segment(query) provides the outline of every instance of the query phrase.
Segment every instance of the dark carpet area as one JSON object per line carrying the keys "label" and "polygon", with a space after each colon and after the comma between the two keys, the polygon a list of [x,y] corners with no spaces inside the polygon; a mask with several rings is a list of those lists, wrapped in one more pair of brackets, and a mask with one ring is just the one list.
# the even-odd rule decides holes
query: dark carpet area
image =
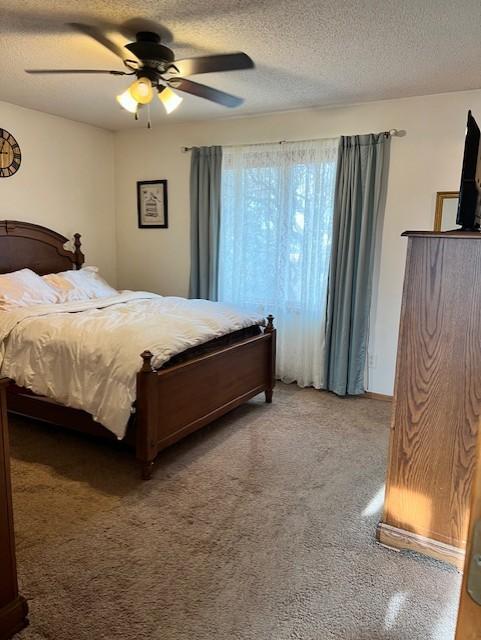
{"label": "dark carpet area", "polygon": [[380,548],[374,541],[386,464],[390,404],[373,399],[340,399],[328,393],[279,384],[271,407],[258,398],[161,454],[151,482],[142,483],[132,454],[120,448],[20,419],[12,420],[12,468],[21,591],[29,599],[31,625],[17,637],[23,640],[319,640],[342,639],[451,640],[461,576],[441,563]]}

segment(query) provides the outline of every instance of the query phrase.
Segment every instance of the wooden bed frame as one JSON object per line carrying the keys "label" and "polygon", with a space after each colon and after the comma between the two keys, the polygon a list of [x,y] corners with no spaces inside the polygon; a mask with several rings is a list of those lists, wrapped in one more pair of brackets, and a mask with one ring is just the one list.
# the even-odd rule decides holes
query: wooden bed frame
{"label": "wooden bed frame", "polygon": [[[137,376],[137,398],[133,415],[127,431],[126,442],[135,447],[136,455],[142,466],[142,477],[147,480],[151,477],[154,461],[161,450],[209,423],[260,393],[265,392],[266,402],[271,403],[275,380],[276,331],[273,326],[273,317],[269,316],[264,330],[234,332],[225,339],[210,341],[203,349],[155,370],[151,363],[153,354],[148,351],[141,353],[142,366]],[[24,222],[5,220],[0,222],[0,273],[7,273],[28,267],[40,275],[72,269],[80,269],[84,261],[79,233],[74,235],[74,251],[65,249],[67,238],[45,227]],[[85,412],[67,407],[46,398],[37,396],[27,389],[11,385],[8,392],[8,411],[93,435],[115,440],[115,436]]]}

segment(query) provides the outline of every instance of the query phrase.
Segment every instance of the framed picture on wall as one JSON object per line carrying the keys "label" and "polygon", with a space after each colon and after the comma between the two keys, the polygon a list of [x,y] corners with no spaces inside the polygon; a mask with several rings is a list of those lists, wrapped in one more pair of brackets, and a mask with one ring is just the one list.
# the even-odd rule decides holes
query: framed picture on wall
{"label": "framed picture on wall", "polygon": [[168,228],[168,209],[167,186],[167,180],[153,180],[149,181],[138,181],[137,183],[138,228]]}

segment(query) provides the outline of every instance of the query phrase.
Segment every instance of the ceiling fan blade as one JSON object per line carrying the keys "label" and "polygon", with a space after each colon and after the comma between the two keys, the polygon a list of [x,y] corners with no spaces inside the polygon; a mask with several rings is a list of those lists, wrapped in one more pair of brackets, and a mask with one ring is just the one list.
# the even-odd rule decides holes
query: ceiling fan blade
{"label": "ceiling fan blade", "polygon": [[81,69],[27,69],[26,72],[30,74],[100,74],[123,75],[131,75],[128,73],[123,71],[109,70],[103,70]]}
{"label": "ceiling fan blade", "polygon": [[122,60],[125,60],[127,56],[123,48],[119,46],[112,41],[99,29],[93,26],[81,23],[72,22],[67,25],[81,33],[90,37],[109,50]]}
{"label": "ceiling fan blade", "polygon": [[187,79],[181,78],[173,78],[169,80],[169,85],[173,88],[216,103],[227,107],[232,108],[239,106],[243,103],[243,99],[205,85],[197,83]]}
{"label": "ceiling fan blade", "polygon": [[179,75],[186,76],[205,73],[231,71],[254,68],[254,63],[250,57],[244,53],[240,52],[238,53],[212,55],[176,60],[174,64],[179,71]]}

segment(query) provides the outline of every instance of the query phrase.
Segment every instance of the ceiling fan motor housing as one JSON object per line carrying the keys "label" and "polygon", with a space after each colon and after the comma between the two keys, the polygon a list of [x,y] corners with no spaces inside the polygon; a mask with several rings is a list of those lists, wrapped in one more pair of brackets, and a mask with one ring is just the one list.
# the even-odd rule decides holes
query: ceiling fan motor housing
{"label": "ceiling fan motor housing", "polygon": [[145,76],[152,80],[157,80],[159,74],[166,72],[169,67],[173,64],[175,59],[173,51],[160,43],[160,36],[153,32],[143,31],[137,33],[135,42],[127,44],[126,48],[134,54],[143,64],[141,75]]}

